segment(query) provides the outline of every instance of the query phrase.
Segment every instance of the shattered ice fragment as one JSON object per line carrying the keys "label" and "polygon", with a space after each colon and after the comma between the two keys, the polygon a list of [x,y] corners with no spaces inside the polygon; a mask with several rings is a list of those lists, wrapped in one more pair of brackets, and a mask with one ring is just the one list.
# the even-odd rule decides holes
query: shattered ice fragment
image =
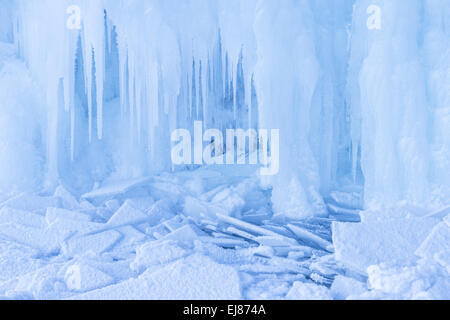
{"label": "shattered ice fragment", "polygon": [[320,237],[309,231],[301,227],[293,225],[294,224],[289,224],[288,227],[298,238],[307,244],[323,249],[329,252],[333,252],[334,250],[333,244]]}
{"label": "shattered ice fragment", "polygon": [[120,240],[122,236],[119,232],[112,230],[108,231],[91,235],[77,236],[69,239],[65,248],[65,253],[72,255],[77,255],[89,252],[92,252],[96,254],[100,254],[106,251],[111,248]]}
{"label": "shattered ice fragment", "polygon": [[60,207],[60,199],[55,197],[41,197],[41,196],[26,194],[26,193],[6,201],[1,205],[8,207],[19,210],[35,212],[44,213],[48,207]]}
{"label": "shattered ice fragment", "polygon": [[151,178],[146,177],[142,178],[134,179],[111,184],[100,188],[91,192],[82,195],[82,198],[89,200],[93,200],[97,201],[106,200],[111,198],[117,195],[123,194],[133,189],[138,188],[147,184],[153,179]]}
{"label": "shattered ice fragment", "polygon": [[225,248],[245,247],[249,246],[248,242],[242,240],[236,239],[224,238],[204,237],[199,237],[199,240],[202,241],[212,243],[218,246]]}
{"label": "shattered ice fragment", "polygon": [[101,271],[86,264],[74,264],[67,268],[66,273],[64,278],[67,288],[72,291],[80,292],[84,292],[89,291],[107,286],[114,283],[114,279],[110,276]]}
{"label": "shattered ice fragment", "polygon": [[131,269],[137,272],[141,273],[151,266],[157,266],[166,264],[182,258],[188,254],[187,250],[177,245],[176,241],[172,241],[161,241],[149,242],[144,244],[140,246],[136,249],[136,256],[134,260],[130,265]]}
{"label": "shattered ice fragment", "polygon": [[117,199],[113,199],[105,202],[105,207],[109,210],[113,212],[116,212],[120,207],[120,203]]}
{"label": "shattered ice fragment", "polygon": [[138,224],[146,222],[148,218],[146,214],[130,205],[128,201],[126,201],[114,214],[108,221],[106,225],[109,227],[115,227],[127,225]]}
{"label": "shattered ice fragment", "polygon": [[55,197],[59,197],[61,201],[63,207],[70,210],[75,210],[80,208],[80,205],[74,196],[66,189],[62,186],[58,186],[55,191],[54,196]]}
{"label": "shattered ice fragment", "polygon": [[275,247],[286,247],[295,246],[299,244],[293,239],[288,238],[279,236],[260,236],[255,238],[255,241],[263,245]]}
{"label": "shattered ice fragment", "polygon": [[46,214],[45,218],[47,222],[49,225],[53,223],[58,219],[65,219],[79,221],[83,221],[87,222],[91,221],[91,217],[86,214],[79,212],[58,208],[48,208],[46,212]]}
{"label": "shattered ice fragment", "polygon": [[199,229],[194,225],[190,224],[188,224],[168,234],[161,239],[166,240],[174,240],[180,243],[184,243],[191,244],[200,237],[206,235],[204,232]]}

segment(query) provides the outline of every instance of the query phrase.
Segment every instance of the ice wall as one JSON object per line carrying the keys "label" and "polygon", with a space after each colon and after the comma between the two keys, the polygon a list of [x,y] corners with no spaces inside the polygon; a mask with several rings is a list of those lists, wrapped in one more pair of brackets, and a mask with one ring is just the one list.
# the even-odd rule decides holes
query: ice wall
{"label": "ice wall", "polygon": [[[313,38],[308,31],[313,29],[313,20],[308,1],[292,1],[286,0],[279,3],[264,1],[259,2],[258,13],[255,23],[255,32],[257,40],[257,50],[258,56],[255,76],[258,95],[261,108],[260,118],[262,128],[280,129],[280,172],[275,178],[269,178],[274,187],[272,195],[275,213],[291,217],[312,215],[314,210],[309,199],[319,186],[318,169],[308,142],[308,134],[310,126],[310,112],[312,97],[317,84],[319,68]],[[290,50],[286,50],[285,43],[289,43]]]}
{"label": "ice wall", "polygon": [[[38,127],[42,136],[44,184],[51,189],[61,180],[80,190],[89,190],[95,185],[110,180],[144,176],[173,169],[170,159],[170,132],[176,128],[192,129],[193,121],[202,120],[206,128],[252,128],[280,129],[280,172],[276,177],[262,178],[262,183],[271,188],[275,215],[295,218],[325,213],[323,199],[330,191],[358,185],[364,188],[366,207],[406,200],[423,205],[449,201],[449,91],[449,6],[446,0],[410,1],[407,6],[402,1],[366,0],[283,0],[278,2],[259,0],[188,0],[72,0],[14,0],[2,5],[0,16],[14,17],[0,24],[0,41],[14,41],[19,55],[26,63],[47,107],[38,109],[45,120]],[[381,28],[369,28],[368,23],[373,17],[373,6],[381,10]]]}
{"label": "ice wall", "polygon": [[[449,195],[442,197],[449,185],[448,174],[448,139],[444,138],[449,136],[448,115],[448,91],[449,85],[448,70],[448,4],[443,1],[410,1],[407,5],[399,1],[370,1],[362,0],[356,2],[352,28],[351,55],[348,85],[352,111],[352,138],[354,147],[359,145],[361,152],[361,164],[365,180],[365,200],[367,206],[375,206],[403,200],[422,205],[438,198],[447,199]],[[380,28],[368,28],[368,8],[375,4],[380,10]],[[440,78],[433,82],[431,73]],[[437,36],[442,39],[436,47]]]}
{"label": "ice wall", "polygon": [[12,0],[4,0],[1,5],[0,8],[0,41],[3,42],[12,42],[13,40],[13,21],[11,13],[12,7]]}

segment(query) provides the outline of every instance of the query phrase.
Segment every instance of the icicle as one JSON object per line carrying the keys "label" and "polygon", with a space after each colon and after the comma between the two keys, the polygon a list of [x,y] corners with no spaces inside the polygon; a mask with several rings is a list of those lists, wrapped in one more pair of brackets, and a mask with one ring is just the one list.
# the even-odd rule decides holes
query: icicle
{"label": "icicle", "polygon": [[74,161],[75,155],[75,106],[72,106],[70,110],[70,157],[71,161]]}
{"label": "icicle", "polygon": [[203,121],[204,117],[204,107],[203,100],[204,100],[203,96],[203,92],[202,69],[202,62],[200,59],[199,64],[199,74],[198,78],[199,96],[199,102],[197,112],[199,121]]}
{"label": "icicle", "polygon": [[121,117],[123,120],[126,110],[127,102],[129,98],[128,97],[128,83],[129,79],[128,72],[128,54],[126,48],[125,49],[123,45],[120,45],[119,50],[119,59],[120,69],[119,67],[120,73],[120,80],[119,78],[120,84],[120,103]]}
{"label": "icicle", "polygon": [[195,60],[193,57],[192,64],[192,70],[191,93],[191,118],[197,120],[198,118],[198,113],[196,84],[196,69]]}

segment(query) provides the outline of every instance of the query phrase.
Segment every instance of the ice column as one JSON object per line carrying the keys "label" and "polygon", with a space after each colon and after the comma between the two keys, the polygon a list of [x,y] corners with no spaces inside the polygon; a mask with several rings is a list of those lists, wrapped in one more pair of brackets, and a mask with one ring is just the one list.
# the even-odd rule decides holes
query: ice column
{"label": "ice column", "polygon": [[[280,129],[280,170],[277,176],[265,179],[273,188],[272,198],[275,214],[282,217],[299,218],[309,216],[323,210],[313,205],[319,184],[318,169],[309,146],[308,137],[310,125],[310,112],[312,96],[317,83],[319,66],[316,58],[316,54],[311,32],[314,27],[308,1],[300,1],[284,0],[279,2],[261,1],[258,4],[256,20],[254,25],[257,44],[257,62],[255,74],[255,82],[260,110],[260,127],[270,129]],[[290,44],[288,49],[285,44]]]}

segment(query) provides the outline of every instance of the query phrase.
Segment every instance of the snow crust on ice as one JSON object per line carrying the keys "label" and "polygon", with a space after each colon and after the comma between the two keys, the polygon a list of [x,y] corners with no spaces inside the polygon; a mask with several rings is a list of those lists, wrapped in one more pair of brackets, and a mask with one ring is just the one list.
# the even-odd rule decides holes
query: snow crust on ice
{"label": "snow crust on ice", "polygon": [[125,281],[119,284],[111,286],[74,297],[75,299],[84,300],[107,300],[160,299],[164,300],[169,299],[177,300],[181,299],[194,300],[237,300],[242,298],[238,274],[233,268],[216,263],[209,258],[199,255],[193,255],[168,265],[157,271],[153,272],[149,270],[145,272],[137,278]]}
{"label": "snow crust on ice", "polygon": [[414,253],[429,234],[438,221],[434,219],[420,218],[410,218],[412,219],[392,220],[387,220],[383,222],[379,222],[355,224],[336,222],[333,223],[333,242],[335,249],[336,259],[364,274],[369,266],[384,263],[393,263],[394,265],[399,262],[407,264],[415,261],[417,258]]}
{"label": "snow crust on ice", "polygon": [[353,286],[353,290],[344,290],[345,294],[339,294],[338,277],[333,284],[337,289],[338,298],[357,299],[449,299],[449,275],[450,230],[442,212],[446,212],[446,208],[435,210],[430,213],[419,209],[405,208],[404,204],[400,204],[397,208],[389,208],[388,212],[398,212],[391,218],[379,211],[379,217],[376,210],[371,210],[366,213],[362,212],[363,222],[359,224],[353,224],[338,222],[333,222],[333,240],[336,260],[357,272],[367,275],[367,290],[361,290],[361,286]]}

